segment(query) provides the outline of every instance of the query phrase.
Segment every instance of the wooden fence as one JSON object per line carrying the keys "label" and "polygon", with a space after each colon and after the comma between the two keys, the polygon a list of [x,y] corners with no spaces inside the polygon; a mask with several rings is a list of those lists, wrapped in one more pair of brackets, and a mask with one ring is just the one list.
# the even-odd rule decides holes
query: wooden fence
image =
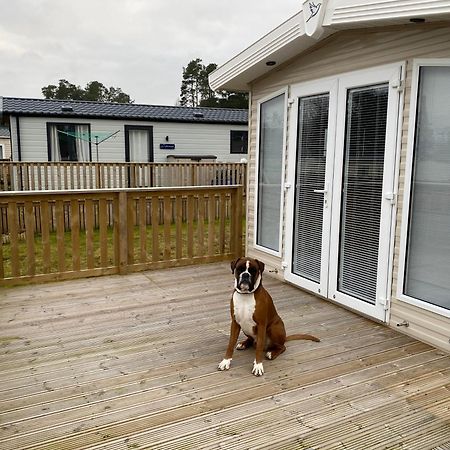
{"label": "wooden fence", "polygon": [[234,185],[246,185],[246,163],[90,163],[68,162],[1,162],[0,167],[0,191],[24,191],[91,189],[114,188],[163,187],[188,186]]}
{"label": "wooden fence", "polygon": [[148,189],[107,189],[86,191],[18,192],[10,193],[0,192],[0,209],[7,222],[8,234],[3,234],[0,249],[0,284],[7,285],[33,281],[43,281],[128,272],[224,260],[228,260],[242,253],[243,186],[215,186],[209,187],[154,188]]}

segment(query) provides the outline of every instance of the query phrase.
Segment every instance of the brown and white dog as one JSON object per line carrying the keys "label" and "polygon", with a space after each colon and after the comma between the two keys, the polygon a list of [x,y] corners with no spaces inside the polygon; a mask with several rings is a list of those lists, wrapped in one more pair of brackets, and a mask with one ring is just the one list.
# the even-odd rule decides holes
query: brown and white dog
{"label": "brown and white dog", "polygon": [[[284,324],[277,312],[271,297],[262,285],[262,275],[265,264],[255,259],[241,257],[231,262],[231,269],[235,277],[235,289],[230,304],[232,322],[229,343],[224,358],[219,364],[218,370],[229,370],[234,349],[243,350],[256,344],[256,355],[253,365],[252,373],[257,376],[262,376],[264,372],[262,360],[264,351],[267,359],[273,360],[286,350],[285,341],[304,339],[319,342],[319,338],[305,334],[297,334],[286,336]],[[236,345],[241,328],[248,338]]]}

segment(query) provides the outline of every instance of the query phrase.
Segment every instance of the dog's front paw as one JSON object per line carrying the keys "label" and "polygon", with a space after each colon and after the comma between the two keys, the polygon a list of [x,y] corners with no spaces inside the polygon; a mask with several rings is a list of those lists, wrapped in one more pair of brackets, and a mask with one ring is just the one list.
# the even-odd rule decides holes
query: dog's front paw
{"label": "dog's front paw", "polygon": [[218,366],[218,369],[222,371],[224,370],[228,370],[230,368],[230,364],[232,359],[233,358],[227,359],[224,358],[220,363]]}
{"label": "dog's front paw", "polygon": [[264,373],[263,364],[261,363],[257,363],[255,359],[253,366],[252,373],[256,376],[262,376]]}

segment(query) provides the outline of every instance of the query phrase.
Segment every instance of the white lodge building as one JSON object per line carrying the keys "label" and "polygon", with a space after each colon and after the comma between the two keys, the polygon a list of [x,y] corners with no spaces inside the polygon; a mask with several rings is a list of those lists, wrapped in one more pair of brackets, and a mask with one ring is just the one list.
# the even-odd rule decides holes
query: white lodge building
{"label": "white lodge building", "polygon": [[450,1],[395,1],[318,0],[303,1],[301,11],[212,73],[209,81],[213,88],[250,91],[247,254],[265,262],[280,278],[445,350],[450,349]]}

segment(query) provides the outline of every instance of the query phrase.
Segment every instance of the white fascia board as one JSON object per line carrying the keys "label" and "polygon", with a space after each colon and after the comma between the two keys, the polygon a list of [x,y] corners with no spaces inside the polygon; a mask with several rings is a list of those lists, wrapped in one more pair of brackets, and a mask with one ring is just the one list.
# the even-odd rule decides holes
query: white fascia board
{"label": "white fascia board", "polygon": [[[272,68],[289,59],[317,41],[306,36],[302,17],[303,13],[299,12],[249,47],[227,62],[210,74],[209,79],[210,85],[213,90],[224,89],[241,90],[245,91],[249,89],[248,83],[267,72]],[[266,65],[266,61],[276,61],[276,65],[270,68]]]}
{"label": "white fascia board", "polygon": [[[209,77],[209,82],[212,89],[217,90],[223,89],[241,91],[250,91],[250,82],[269,72],[288,60],[300,54],[315,44],[338,30],[367,27],[385,26],[395,24],[409,24],[411,18],[424,18],[427,22],[436,21],[450,21],[450,0],[381,0],[367,2],[362,0],[322,0],[321,4],[325,9],[322,23],[316,25],[319,31],[312,37],[308,35],[305,29],[306,19],[302,10],[249,47],[212,72]],[[307,8],[311,2],[303,0],[303,8],[308,15]],[[266,61],[276,61],[275,66],[267,66]],[[315,1],[316,6],[321,1]]]}

